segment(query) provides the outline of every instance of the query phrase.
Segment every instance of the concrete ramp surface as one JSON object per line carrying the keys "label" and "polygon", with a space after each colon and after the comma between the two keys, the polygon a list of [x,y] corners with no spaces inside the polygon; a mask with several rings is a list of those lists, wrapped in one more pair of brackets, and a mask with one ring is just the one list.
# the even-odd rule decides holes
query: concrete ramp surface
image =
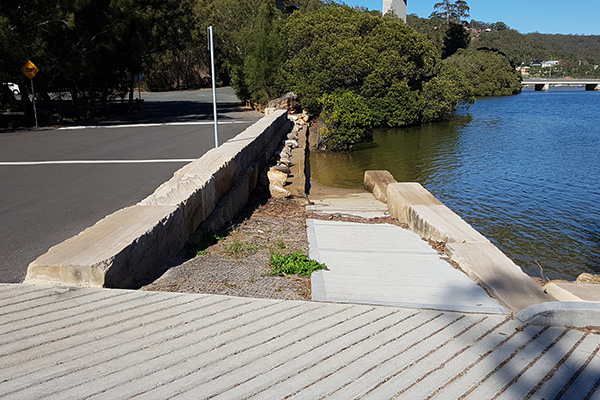
{"label": "concrete ramp surface", "polygon": [[312,292],[313,300],[331,302],[371,304],[454,311],[489,313],[507,313],[497,301],[489,297],[484,290],[459,270],[455,269],[415,233],[391,224],[363,224],[346,222],[317,220],[307,220],[308,234],[310,246],[310,257],[326,264],[330,270],[314,272],[312,279]]}
{"label": "concrete ramp surface", "polygon": [[598,399],[600,394],[600,335],[571,329],[525,325],[506,315],[490,314],[470,314],[353,304],[339,304],[230,297],[226,296],[23,285],[0,285],[0,398],[13,400],[118,399],[320,399],[460,399]]}

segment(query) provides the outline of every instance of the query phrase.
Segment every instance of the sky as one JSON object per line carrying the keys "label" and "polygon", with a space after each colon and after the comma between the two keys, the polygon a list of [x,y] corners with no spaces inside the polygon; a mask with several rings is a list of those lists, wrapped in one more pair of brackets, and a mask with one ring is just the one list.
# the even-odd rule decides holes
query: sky
{"label": "sky", "polygon": [[[600,12],[600,0],[572,0],[567,2],[556,0],[467,0],[470,10],[470,19],[486,22],[496,22],[501,21],[522,33],[538,32],[542,33],[600,35],[600,23],[598,19]],[[408,14],[416,14],[420,17],[429,17],[433,9],[433,5],[441,0],[408,0]],[[381,11],[383,0],[343,0],[347,4],[353,6],[362,6],[372,10],[376,9]]]}

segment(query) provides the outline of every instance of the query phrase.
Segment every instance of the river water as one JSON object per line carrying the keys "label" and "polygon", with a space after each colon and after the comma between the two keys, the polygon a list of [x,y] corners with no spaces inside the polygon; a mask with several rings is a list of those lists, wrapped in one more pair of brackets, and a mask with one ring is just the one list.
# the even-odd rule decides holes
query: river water
{"label": "river water", "polygon": [[311,153],[311,177],[324,185],[352,188],[362,187],[363,172],[369,169],[388,169],[397,180],[419,182],[434,195],[492,241],[530,275],[552,279],[574,279],[583,272],[600,274],[600,92],[587,92],[580,88],[551,88],[549,92],[526,90],[515,96],[480,99],[467,110],[461,110],[450,121],[403,129],[379,129],[374,132],[375,142],[365,145],[350,153]]}

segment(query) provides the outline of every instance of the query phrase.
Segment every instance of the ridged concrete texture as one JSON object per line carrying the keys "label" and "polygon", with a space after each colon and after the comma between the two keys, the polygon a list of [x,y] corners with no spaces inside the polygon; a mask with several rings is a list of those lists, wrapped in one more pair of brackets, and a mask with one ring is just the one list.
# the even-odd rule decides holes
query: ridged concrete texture
{"label": "ridged concrete texture", "polygon": [[37,287],[29,285],[0,285],[0,392],[3,399],[179,399],[281,399],[285,398],[382,399],[396,398],[407,399],[596,399],[600,394],[600,339],[598,335],[576,330],[525,325],[505,315],[467,314],[377,306],[265,300],[219,296],[84,288]]}

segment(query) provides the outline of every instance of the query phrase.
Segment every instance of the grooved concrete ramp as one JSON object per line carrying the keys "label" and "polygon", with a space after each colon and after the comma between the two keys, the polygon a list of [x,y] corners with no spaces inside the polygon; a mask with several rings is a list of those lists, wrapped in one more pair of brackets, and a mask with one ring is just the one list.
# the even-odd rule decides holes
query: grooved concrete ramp
{"label": "grooved concrete ramp", "polygon": [[479,286],[460,271],[454,268],[415,233],[390,224],[363,224],[335,221],[307,220],[308,236],[310,247],[310,257],[326,264],[330,271],[318,271],[312,275],[312,300],[334,302],[390,305],[420,308],[472,312],[505,313],[506,311]]}
{"label": "grooved concrete ramp", "polygon": [[529,398],[596,399],[600,394],[600,336],[575,330],[524,325],[505,315],[467,314],[377,306],[284,301],[191,294],[0,284],[0,391],[2,399],[164,399],[173,397],[187,399],[274,399],[291,398],[436,399],[514,399]]}

